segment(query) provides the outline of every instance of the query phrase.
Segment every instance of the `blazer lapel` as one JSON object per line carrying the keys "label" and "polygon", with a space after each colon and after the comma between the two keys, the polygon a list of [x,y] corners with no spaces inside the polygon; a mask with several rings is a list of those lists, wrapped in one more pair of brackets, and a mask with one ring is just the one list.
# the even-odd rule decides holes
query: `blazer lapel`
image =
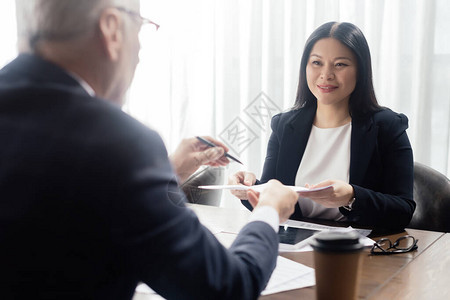
{"label": "blazer lapel", "polygon": [[285,130],[280,143],[280,149],[278,161],[277,177],[283,184],[294,185],[297,172],[307,144],[315,114],[316,108],[315,106],[300,108],[291,118],[286,124],[286,130]]}
{"label": "blazer lapel", "polygon": [[359,185],[363,182],[367,168],[372,157],[376,144],[378,131],[378,127],[373,124],[372,118],[368,118],[363,121],[353,121],[351,137],[351,148],[350,171],[350,183]]}

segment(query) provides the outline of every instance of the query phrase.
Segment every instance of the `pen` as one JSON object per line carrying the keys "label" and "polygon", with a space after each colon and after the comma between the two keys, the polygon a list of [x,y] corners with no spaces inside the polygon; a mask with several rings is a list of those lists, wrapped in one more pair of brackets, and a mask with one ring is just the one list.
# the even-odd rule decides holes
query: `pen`
{"label": "pen", "polygon": [[[207,140],[202,138],[202,137],[197,136],[196,138],[203,143],[209,146],[210,147],[218,147],[215,144]],[[243,165],[243,163],[236,158],[226,152],[225,151],[225,156]]]}

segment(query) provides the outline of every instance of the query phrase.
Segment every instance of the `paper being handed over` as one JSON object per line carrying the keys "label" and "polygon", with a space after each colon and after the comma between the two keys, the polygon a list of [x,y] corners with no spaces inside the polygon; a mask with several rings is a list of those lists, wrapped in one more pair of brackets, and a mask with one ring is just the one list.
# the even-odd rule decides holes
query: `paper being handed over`
{"label": "paper being handed over", "polygon": [[[205,189],[220,189],[239,190],[247,190],[251,189],[259,192],[264,190],[267,186],[267,184],[261,184],[259,185],[248,186],[242,185],[208,185],[198,186],[198,188]],[[327,189],[331,189],[333,187],[330,185],[327,186],[310,189],[305,187],[295,186],[285,186],[290,188],[296,192],[313,192]]]}

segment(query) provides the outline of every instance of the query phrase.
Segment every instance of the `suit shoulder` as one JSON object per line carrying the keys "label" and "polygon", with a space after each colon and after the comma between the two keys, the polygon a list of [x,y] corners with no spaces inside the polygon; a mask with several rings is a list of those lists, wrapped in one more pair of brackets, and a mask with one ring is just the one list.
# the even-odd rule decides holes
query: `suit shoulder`
{"label": "suit shoulder", "polygon": [[[122,111],[119,107],[106,103],[105,108],[107,118],[105,121],[107,125],[114,129],[115,136],[120,139],[132,140],[140,144],[146,141],[154,147],[157,146],[161,146],[165,148],[164,144],[159,134],[155,131],[128,114]],[[99,101],[104,102],[104,99]]]}
{"label": "suit shoulder", "polygon": [[283,125],[289,122],[299,111],[300,110],[293,110],[293,109],[288,111],[276,114],[272,118],[271,124],[272,128],[277,127],[280,125]]}
{"label": "suit shoulder", "polygon": [[382,109],[374,113],[372,117],[374,124],[379,128],[380,134],[388,140],[394,139],[405,132],[408,127],[408,119],[405,115],[401,113],[397,113],[388,108],[382,108]]}
{"label": "suit shoulder", "polygon": [[408,120],[407,116],[401,113],[397,113],[388,108],[382,108],[382,109],[374,113],[373,116],[374,123],[381,127],[383,129],[391,129],[398,128],[404,130],[408,129]]}
{"label": "suit shoulder", "polygon": [[273,118],[279,118],[281,122],[282,121],[286,121],[291,119],[294,115],[298,114],[301,109],[293,109],[283,112],[280,113],[274,116]]}
{"label": "suit shoulder", "polygon": [[126,161],[147,160],[153,157],[156,158],[167,157],[167,151],[162,139],[159,134],[123,111],[118,106],[109,103],[105,100],[96,98],[90,98],[73,105],[71,117],[74,123],[83,124],[72,132],[71,138],[74,142],[87,145],[88,153],[95,155],[99,155],[104,152],[103,159],[112,159],[117,162],[122,161]]}

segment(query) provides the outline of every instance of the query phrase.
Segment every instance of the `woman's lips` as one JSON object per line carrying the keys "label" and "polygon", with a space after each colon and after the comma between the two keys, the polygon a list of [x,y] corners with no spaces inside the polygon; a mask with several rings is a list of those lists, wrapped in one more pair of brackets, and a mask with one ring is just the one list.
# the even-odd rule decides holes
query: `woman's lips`
{"label": "woman's lips", "polygon": [[329,85],[317,85],[317,86],[321,92],[326,93],[330,93],[337,89],[338,88],[337,86]]}

